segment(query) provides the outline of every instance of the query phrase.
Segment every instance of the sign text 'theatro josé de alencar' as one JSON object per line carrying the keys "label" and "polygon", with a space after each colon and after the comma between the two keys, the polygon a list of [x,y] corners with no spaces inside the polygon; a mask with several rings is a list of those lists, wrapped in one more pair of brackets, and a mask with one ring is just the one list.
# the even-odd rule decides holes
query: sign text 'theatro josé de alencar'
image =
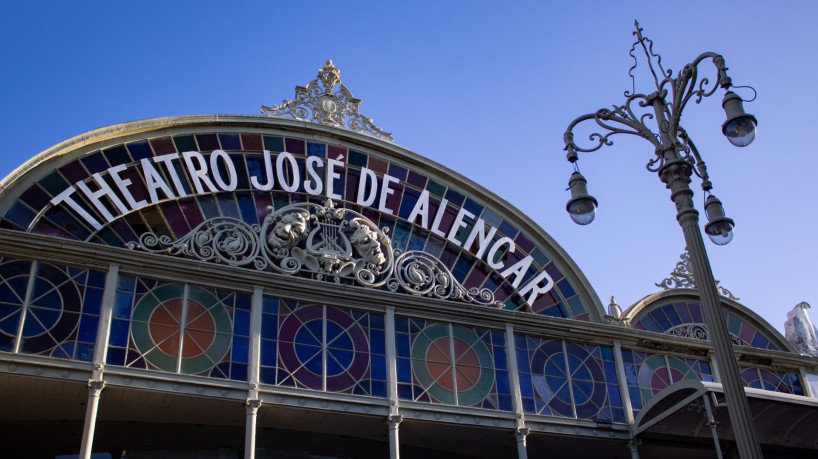
{"label": "sign text 'theatro jos\u00e9 de alencar'", "polygon": [[[122,215],[165,200],[212,193],[235,191],[238,185],[237,164],[229,154],[222,150],[215,150],[208,156],[196,151],[174,153],[143,159],[137,164],[115,166],[107,169],[108,180],[98,172],[92,175],[97,189],[93,190],[83,181],[76,182],[51,200],[52,205],[66,204],[97,230],[103,229],[103,223],[72,197],[78,191],[85,196],[104,220],[111,222]],[[458,246],[468,250],[506,278],[530,306],[539,295],[549,291],[555,284],[545,271],[541,272],[520,289],[520,285],[534,258],[529,255],[509,266],[504,262],[505,255],[516,252],[516,245],[510,237],[502,237],[494,240],[497,230],[461,206],[448,232],[440,228],[448,201],[443,197],[435,213],[431,211],[429,190],[423,190],[407,219]],[[263,167],[248,174],[252,188],[261,191],[281,190],[287,192],[296,192],[302,187],[308,194],[343,201],[341,179],[346,164],[342,160],[312,156],[306,157],[303,178],[294,154],[284,152],[274,155],[268,150],[263,150]],[[374,208],[386,214],[394,215],[398,211],[387,206],[388,197],[396,192],[394,186],[402,182],[397,178],[384,173],[380,181],[374,171],[363,166],[356,194],[356,204]],[[126,177],[129,169],[134,169],[143,177],[148,199],[136,199],[131,189],[143,186]],[[193,190],[186,189],[175,164],[187,171]],[[459,231],[471,222],[475,223],[463,241],[456,238]],[[250,169],[246,163],[239,166]]]}

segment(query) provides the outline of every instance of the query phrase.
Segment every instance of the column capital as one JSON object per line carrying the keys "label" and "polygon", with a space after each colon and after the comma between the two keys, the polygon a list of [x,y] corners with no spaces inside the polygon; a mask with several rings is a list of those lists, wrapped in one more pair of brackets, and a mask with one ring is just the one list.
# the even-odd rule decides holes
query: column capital
{"label": "column capital", "polygon": [[638,452],[639,448],[642,443],[642,439],[632,438],[629,442],[628,446],[632,452]]}
{"label": "column capital", "polygon": [[403,416],[399,414],[392,414],[387,417],[387,422],[389,426],[390,430],[391,429],[397,430],[399,426],[403,419]]}
{"label": "column capital", "polygon": [[98,394],[103,390],[105,386],[105,382],[102,380],[89,380],[87,384],[89,391],[90,392],[94,394]]}
{"label": "column capital", "polygon": [[522,428],[517,428],[515,431],[515,436],[518,442],[525,442],[526,438],[530,433],[530,428],[524,427]]}
{"label": "column capital", "polygon": [[250,413],[255,414],[260,407],[263,403],[262,400],[258,399],[253,399],[249,398],[245,400],[245,405],[247,409],[248,413]]}

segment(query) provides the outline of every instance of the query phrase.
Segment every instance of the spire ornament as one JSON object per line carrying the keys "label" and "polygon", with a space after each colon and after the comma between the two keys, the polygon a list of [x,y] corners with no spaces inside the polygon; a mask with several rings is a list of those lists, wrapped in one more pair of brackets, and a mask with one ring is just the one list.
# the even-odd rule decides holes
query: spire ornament
{"label": "spire ornament", "polygon": [[[324,66],[318,70],[317,78],[308,83],[306,87],[296,86],[295,98],[291,100],[285,100],[279,105],[273,106],[261,105],[261,112],[267,116],[274,117],[284,117],[289,116],[295,119],[350,130],[392,142],[393,138],[391,133],[385,132],[374,125],[372,118],[365,117],[359,113],[359,107],[361,100],[354,98],[349,90],[341,82],[339,69],[333,65],[332,60],[327,60]],[[339,90],[334,90],[337,85]]]}

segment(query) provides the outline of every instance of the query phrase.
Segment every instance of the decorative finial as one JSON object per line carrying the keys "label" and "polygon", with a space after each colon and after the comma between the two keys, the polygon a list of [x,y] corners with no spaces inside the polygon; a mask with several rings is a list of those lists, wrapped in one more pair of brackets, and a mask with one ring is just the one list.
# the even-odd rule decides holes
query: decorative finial
{"label": "decorative finial", "polygon": [[[656,286],[666,290],[671,289],[697,289],[696,282],[692,271],[690,267],[690,256],[686,247],[685,250],[680,256],[680,261],[676,265],[673,271],[671,271],[670,276],[655,284]],[[734,296],[731,291],[719,285],[720,281],[716,280],[715,283],[720,294],[737,302],[740,298]]]}
{"label": "decorative finial", "polygon": [[608,314],[617,320],[621,319],[622,313],[621,307],[616,301],[614,296],[611,296],[610,304],[608,306]]}
{"label": "decorative finial", "polygon": [[[351,93],[341,82],[339,69],[334,66],[332,60],[328,59],[323,67],[318,70],[317,78],[311,81],[306,87],[297,86],[294,100],[285,100],[279,105],[273,107],[262,105],[261,112],[268,116],[282,117],[289,116],[297,120],[308,121],[358,132],[389,141],[393,141],[392,134],[383,131],[374,125],[373,120],[364,116],[359,113],[360,100],[353,97]],[[334,90],[337,85],[339,90]]]}
{"label": "decorative finial", "polygon": [[632,91],[625,91],[625,95],[628,96],[635,94],[635,76],[634,71],[638,65],[638,60],[635,54],[637,47],[641,48],[645,56],[648,67],[653,77],[657,92],[660,89],[662,80],[670,77],[672,73],[670,69],[666,71],[661,63],[662,59],[661,56],[653,51],[653,43],[651,39],[642,34],[643,29],[640,26],[637,20],[634,21],[635,29],[632,35],[636,36],[636,40],[632,45],[629,54],[633,60],[633,65],[628,72],[632,80]]}
{"label": "decorative finial", "polygon": [[620,306],[615,300],[614,296],[611,296],[611,300],[608,306],[608,314],[605,315],[604,320],[606,324],[615,325],[625,327],[629,326],[628,325],[622,316],[622,311]]}

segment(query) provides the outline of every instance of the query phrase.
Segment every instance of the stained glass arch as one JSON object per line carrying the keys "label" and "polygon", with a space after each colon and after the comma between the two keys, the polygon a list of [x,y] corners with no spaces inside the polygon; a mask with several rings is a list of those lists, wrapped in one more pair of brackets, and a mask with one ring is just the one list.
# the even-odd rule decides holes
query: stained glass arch
{"label": "stained glass arch", "polygon": [[[247,269],[257,269],[406,293],[568,319],[602,322],[601,302],[583,274],[560,245],[523,213],[498,196],[456,172],[408,150],[385,141],[334,127],[268,117],[220,115],[204,115],[152,119],[100,128],[65,141],[32,158],[3,180],[0,195],[0,228],[207,261]],[[413,273],[422,267],[429,282],[424,284]],[[332,267],[323,261],[329,251],[334,257]],[[204,240],[206,247],[193,247]]]}
{"label": "stained glass arch", "polygon": [[[635,329],[667,334],[695,339],[708,340],[709,335],[701,302],[697,292],[686,289],[670,289],[644,297],[624,312],[624,319]],[[761,317],[742,304],[728,298],[722,297],[721,302],[731,339],[734,344],[766,349],[796,352],[783,336]]]}

